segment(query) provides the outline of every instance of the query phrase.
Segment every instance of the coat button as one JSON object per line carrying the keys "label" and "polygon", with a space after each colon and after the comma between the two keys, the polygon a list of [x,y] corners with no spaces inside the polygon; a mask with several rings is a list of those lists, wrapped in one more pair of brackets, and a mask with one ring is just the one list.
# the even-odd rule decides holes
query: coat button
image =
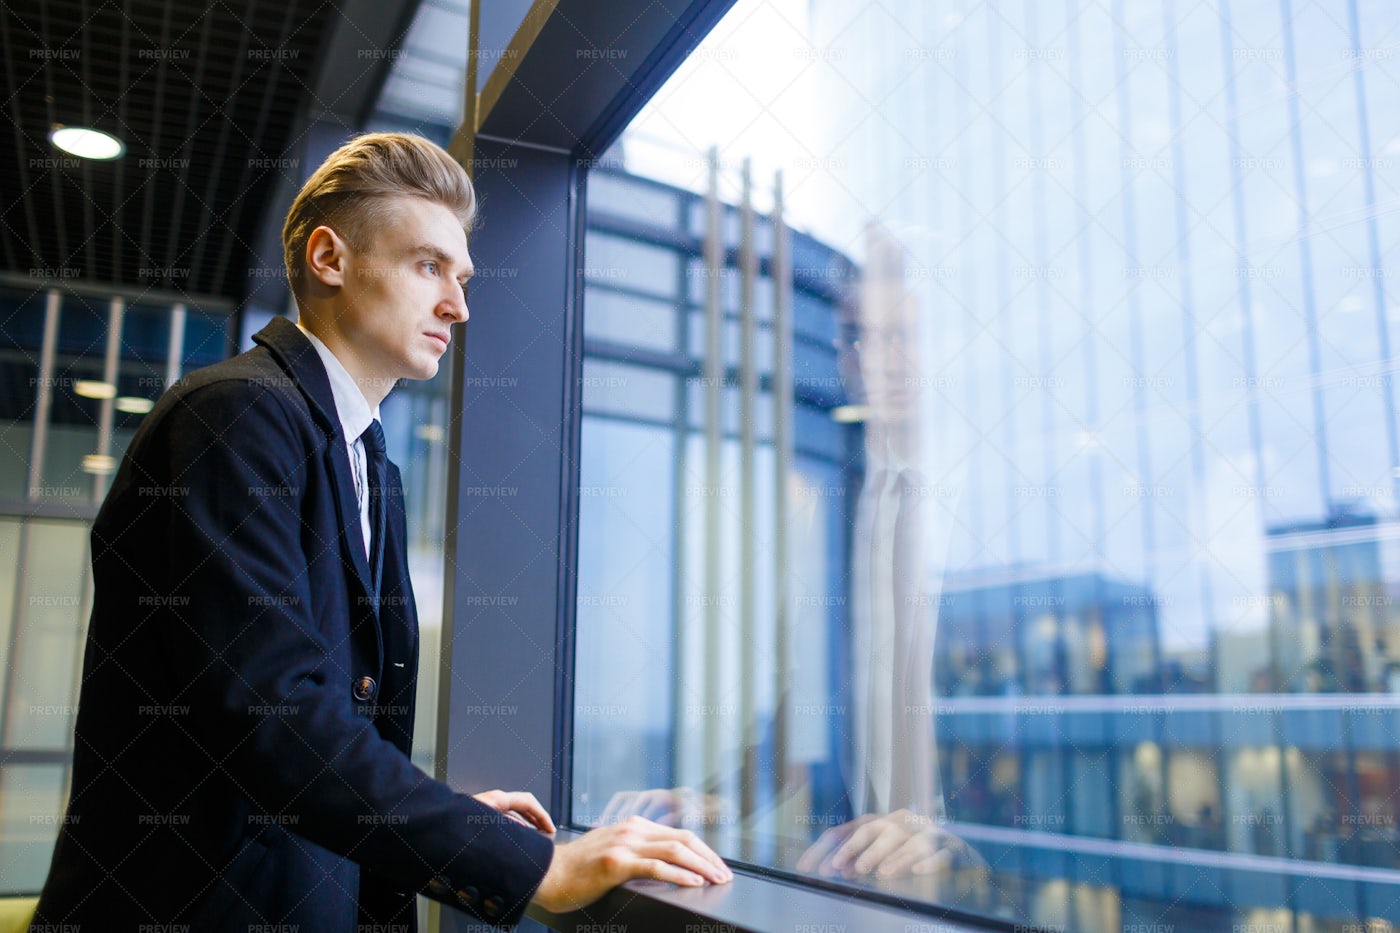
{"label": "coat button", "polygon": [[486,918],[491,919],[498,917],[503,913],[504,907],[504,903],[503,898],[493,895],[485,899],[482,905],[482,911]]}
{"label": "coat button", "polygon": [[464,907],[471,907],[475,906],[478,896],[478,890],[474,887],[468,886],[463,889],[457,891],[457,899],[460,905]]}
{"label": "coat button", "polygon": [[361,701],[367,701],[373,698],[377,686],[375,681],[370,675],[363,675],[354,682],[352,690],[355,699]]}

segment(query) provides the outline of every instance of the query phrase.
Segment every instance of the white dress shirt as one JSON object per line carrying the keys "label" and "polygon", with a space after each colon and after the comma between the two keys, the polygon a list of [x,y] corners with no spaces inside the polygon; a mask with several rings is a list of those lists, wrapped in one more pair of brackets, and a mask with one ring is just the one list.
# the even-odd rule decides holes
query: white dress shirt
{"label": "white dress shirt", "polygon": [[315,348],[326,369],[338,417],[342,427],[355,484],[363,542],[367,561],[370,556],[371,535],[366,454],[361,436],[373,420],[379,419],[379,406],[371,409],[364,395],[344,366],[329,348],[298,321],[297,325]]}

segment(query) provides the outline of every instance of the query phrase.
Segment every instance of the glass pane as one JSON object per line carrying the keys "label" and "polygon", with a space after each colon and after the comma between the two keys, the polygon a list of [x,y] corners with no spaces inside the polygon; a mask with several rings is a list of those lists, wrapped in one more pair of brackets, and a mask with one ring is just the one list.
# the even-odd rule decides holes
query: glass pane
{"label": "glass pane", "polygon": [[674,250],[634,239],[590,230],[587,235],[584,273],[587,281],[607,283],[617,288],[664,298],[677,297],[681,284],[681,266],[679,256]]}
{"label": "glass pane", "polygon": [[642,419],[672,420],[675,416],[675,377],[670,373],[655,369],[594,359],[586,359],[582,379],[582,388],[585,411],[607,413]]}
{"label": "glass pane", "polygon": [[[45,500],[90,505],[106,484],[95,481],[89,457],[97,453],[104,389],[112,392],[112,433],[107,454],[119,462],[134,433],[168,382],[172,307],[132,302],[124,305],[114,385],[107,386],[105,361],[111,320],[111,300],[70,294],[61,297],[52,373],[45,380],[40,373],[47,300],[47,292],[0,290],[0,357],[6,376],[5,408],[0,423],[0,498]],[[175,370],[179,374],[227,357],[228,315],[192,307],[186,313],[183,346],[174,349],[183,365]],[[40,395],[47,395],[50,403],[41,475],[31,490],[27,485]]]}
{"label": "glass pane", "polygon": [[588,195],[589,206],[596,221],[602,222],[609,214],[650,225],[659,221],[673,227],[677,220],[679,198],[669,187],[649,183],[633,176],[599,171],[590,177]]}
{"label": "glass pane", "polygon": [[64,812],[66,779],[63,767],[56,765],[8,765],[0,768],[0,896],[37,895],[43,887]]}
{"label": "glass pane", "polygon": [[8,715],[4,732],[6,748],[69,749],[77,695],[77,683],[86,628],[86,588],[89,576],[88,525],[84,522],[30,521],[20,536],[12,558],[0,571],[17,579],[17,587],[23,595],[19,600],[15,658],[7,658],[8,689],[4,698]]}
{"label": "glass pane", "polygon": [[[677,334],[687,373],[663,409],[639,377],[584,397],[584,483],[616,492],[580,508],[579,541],[590,580],[621,580],[645,567],[649,599],[628,592],[626,609],[579,601],[578,689],[595,707],[643,714],[578,716],[574,821],[585,826],[636,811],[696,828],[732,859],[1039,927],[1072,930],[1380,930],[1400,922],[1400,502],[1400,431],[1392,373],[1400,325],[1390,287],[1399,240],[1400,122],[1392,47],[1400,10],[1377,2],[1140,4],[741,0],[592,171],[586,245],[585,326],[618,348],[658,349],[653,333]],[[655,317],[629,324],[617,313],[615,292],[655,297]],[[779,171],[789,246],[773,233]]]}
{"label": "glass pane", "polygon": [[674,471],[675,439],[670,429],[589,418],[582,452],[579,518],[590,527],[596,547],[580,548],[578,587],[577,654],[581,667],[609,671],[609,676],[578,684],[574,697],[576,730],[586,744],[577,747],[574,776],[575,811],[593,821],[600,818],[620,778],[636,789],[670,783],[672,773],[666,728],[672,717],[674,652],[669,634],[656,632],[655,620],[669,617],[674,603],[673,544],[670,536],[676,499],[647,479]]}
{"label": "glass pane", "polygon": [[32,440],[32,426],[39,385],[39,356],[36,350],[42,342],[45,296],[41,291],[0,288],[0,358],[3,362],[6,390],[0,393],[0,498],[22,498],[27,494],[28,474]]}
{"label": "glass pane", "polygon": [[587,339],[608,341],[652,350],[671,351],[676,350],[677,340],[675,308],[673,304],[613,291],[599,286],[589,290],[589,313],[585,322],[585,335]]}

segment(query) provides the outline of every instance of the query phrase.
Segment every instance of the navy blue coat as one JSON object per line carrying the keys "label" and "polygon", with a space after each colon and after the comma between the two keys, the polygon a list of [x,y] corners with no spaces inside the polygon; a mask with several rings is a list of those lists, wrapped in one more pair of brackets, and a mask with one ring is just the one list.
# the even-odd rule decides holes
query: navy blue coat
{"label": "navy blue coat", "polygon": [[95,586],[76,727],[71,797],[34,922],[36,929],[119,930],[178,923],[193,931],[235,931],[291,923],[302,932],[414,928],[413,892],[422,892],[501,926],[516,923],[553,857],[553,841],[429,777],[410,762],[418,647],[417,616],[408,574],[401,476],[391,463],[382,603],[376,618],[348,456],[323,363],[295,324],[278,317],[258,334],[254,350],[191,374],[166,392],[136,434],[94,524],[91,539]]}

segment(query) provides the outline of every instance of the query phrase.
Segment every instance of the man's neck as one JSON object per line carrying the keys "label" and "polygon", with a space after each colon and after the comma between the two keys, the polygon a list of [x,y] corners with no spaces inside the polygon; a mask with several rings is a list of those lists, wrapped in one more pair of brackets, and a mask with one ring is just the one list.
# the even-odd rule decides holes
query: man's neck
{"label": "man's neck", "polygon": [[394,381],[378,377],[365,371],[362,358],[336,330],[320,321],[317,317],[300,312],[297,326],[316,336],[341,364],[353,380],[371,409],[377,409],[393,386]]}

